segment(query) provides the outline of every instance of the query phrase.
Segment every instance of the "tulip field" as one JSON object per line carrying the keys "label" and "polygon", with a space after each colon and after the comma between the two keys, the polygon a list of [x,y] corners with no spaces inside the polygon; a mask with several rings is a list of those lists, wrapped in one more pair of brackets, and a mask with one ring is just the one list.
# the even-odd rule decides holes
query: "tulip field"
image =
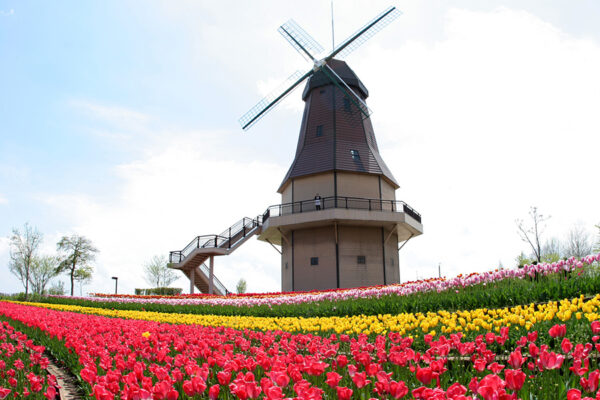
{"label": "tulip field", "polygon": [[98,399],[411,399],[501,400],[514,399],[600,399],[600,254],[577,259],[445,279],[435,279],[396,285],[314,292],[211,296],[206,295],[160,296],[121,296],[97,294],[87,298],[47,296],[25,302],[10,297],[0,301],[0,398],[54,399],[56,395],[56,379],[46,371],[47,354],[76,376],[86,397]]}

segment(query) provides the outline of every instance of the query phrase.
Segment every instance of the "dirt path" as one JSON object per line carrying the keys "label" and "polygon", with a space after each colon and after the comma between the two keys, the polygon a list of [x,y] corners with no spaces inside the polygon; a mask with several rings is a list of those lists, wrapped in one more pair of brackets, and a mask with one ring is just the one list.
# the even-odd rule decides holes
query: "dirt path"
{"label": "dirt path", "polygon": [[52,357],[48,357],[49,361],[48,372],[56,376],[59,387],[60,386],[58,399],[63,400],[79,400],[84,399],[85,396],[81,393],[77,385],[76,379],[66,368],[60,367],[56,364]]}

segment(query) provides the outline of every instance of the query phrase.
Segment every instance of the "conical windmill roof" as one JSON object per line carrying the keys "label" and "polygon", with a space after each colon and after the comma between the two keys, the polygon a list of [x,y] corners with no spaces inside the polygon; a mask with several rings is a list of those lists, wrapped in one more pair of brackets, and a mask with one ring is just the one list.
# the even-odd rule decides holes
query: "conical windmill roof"
{"label": "conical windmill roof", "polygon": [[[372,124],[370,118],[364,118],[358,109],[347,100],[341,90],[322,72],[318,71],[308,81],[303,93],[305,106],[295,158],[277,192],[281,192],[290,180],[299,177],[333,171],[342,171],[380,175],[397,189],[399,185],[379,153]],[[368,90],[348,65],[343,61],[333,59],[327,63],[335,72],[364,101],[368,96]],[[358,158],[352,155],[358,153]]]}

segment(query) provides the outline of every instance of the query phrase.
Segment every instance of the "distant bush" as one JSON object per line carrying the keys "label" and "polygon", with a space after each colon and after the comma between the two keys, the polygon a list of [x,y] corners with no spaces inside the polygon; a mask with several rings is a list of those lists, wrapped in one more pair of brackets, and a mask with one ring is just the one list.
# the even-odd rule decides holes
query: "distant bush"
{"label": "distant bush", "polygon": [[181,288],[163,287],[159,287],[157,288],[142,289],[136,288],[135,290],[135,294],[138,295],[180,295],[183,289]]}

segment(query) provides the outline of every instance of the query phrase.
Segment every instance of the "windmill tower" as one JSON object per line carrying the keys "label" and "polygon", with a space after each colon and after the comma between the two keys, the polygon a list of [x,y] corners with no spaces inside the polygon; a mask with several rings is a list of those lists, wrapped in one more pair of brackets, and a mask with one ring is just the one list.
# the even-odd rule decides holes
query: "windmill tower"
{"label": "windmill tower", "polygon": [[291,19],[278,30],[298,52],[313,61],[313,68],[304,74],[298,71],[289,78],[284,89],[266,97],[239,120],[243,129],[247,129],[302,83],[307,80],[302,97],[305,105],[295,157],[278,190],[282,197],[282,203],[269,208],[263,216],[258,238],[271,244],[281,246],[282,291],[292,291],[352,287],[396,283],[400,282],[398,244],[423,233],[420,215],[405,203],[396,199],[395,192],[400,186],[380,155],[366,101],[369,95],[367,88],[347,64],[340,60],[396,18],[401,13],[391,6],[339,45],[326,57],[319,59],[314,57],[324,49]]}

